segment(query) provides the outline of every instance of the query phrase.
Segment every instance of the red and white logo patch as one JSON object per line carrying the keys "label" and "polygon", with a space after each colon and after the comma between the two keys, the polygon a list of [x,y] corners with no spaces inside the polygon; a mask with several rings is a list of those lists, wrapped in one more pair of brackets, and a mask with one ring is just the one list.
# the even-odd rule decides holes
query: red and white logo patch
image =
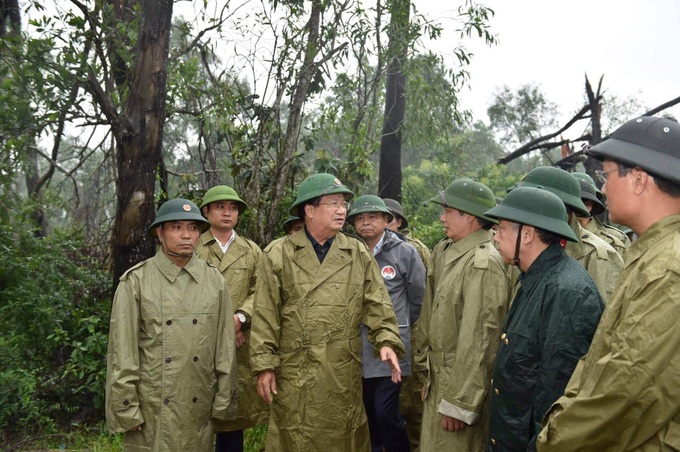
{"label": "red and white logo patch", "polygon": [[389,266],[386,266],[381,269],[381,273],[384,279],[388,280],[392,280],[396,275],[396,271],[393,267],[388,265]]}

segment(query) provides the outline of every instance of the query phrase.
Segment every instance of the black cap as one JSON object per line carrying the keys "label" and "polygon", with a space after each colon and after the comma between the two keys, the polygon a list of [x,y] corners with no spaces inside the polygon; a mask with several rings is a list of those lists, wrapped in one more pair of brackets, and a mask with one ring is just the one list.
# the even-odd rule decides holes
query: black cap
{"label": "black cap", "polygon": [[680,124],[670,119],[649,116],[638,118],[628,121],[613,132],[610,138],[586,150],[587,155],[600,159],[609,159],[639,167],[651,174],[676,183],[680,183]]}

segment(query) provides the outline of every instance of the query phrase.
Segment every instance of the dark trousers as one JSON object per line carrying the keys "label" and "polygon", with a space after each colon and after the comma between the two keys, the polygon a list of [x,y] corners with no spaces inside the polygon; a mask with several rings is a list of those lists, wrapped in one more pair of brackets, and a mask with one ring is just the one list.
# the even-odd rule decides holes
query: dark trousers
{"label": "dark trousers", "polygon": [[216,443],[215,452],[243,452],[244,448],[243,440],[244,438],[244,434],[243,430],[239,430],[235,431],[221,432],[216,434]]}
{"label": "dark trousers", "polygon": [[363,388],[363,400],[368,420],[372,452],[381,452],[385,450],[389,452],[409,452],[410,448],[406,432],[406,424],[399,412],[399,401],[400,383],[393,383],[390,377],[362,378]]}

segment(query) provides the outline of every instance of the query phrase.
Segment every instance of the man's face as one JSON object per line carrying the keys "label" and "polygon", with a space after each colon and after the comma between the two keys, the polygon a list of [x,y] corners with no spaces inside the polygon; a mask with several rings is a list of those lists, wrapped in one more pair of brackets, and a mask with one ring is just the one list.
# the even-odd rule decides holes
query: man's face
{"label": "man's face", "polygon": [[517,223],[512,222],[505,220],[500,220],[498,225],[494,228],[495,232],[493,238],[496,244],[496,247],[506,264],[512,264],[514,260],[515,251],[517,239],[517,235],[519,232],[519,228]]}
{"label": "man's face", "polygon": [[629,211],[630,203],[626,201],[632,198],[632,192],[630,191],[629,178],[630,174],[623,176],[619,176],[618,169],[618,164],[609,160],[604,160],[603,165],[603,171],[607,176],[606,182],[602,187],[602,191],[607,197],[607,207],[609,211],[609,218],[611,222],[625,224],[626,218],[629,218]]}
{"label": "man's face", "polygon": [[388,224],[387,219],[387,215],[382,213],[376,213],[373,212],[369,213],[365,213],[359,214],[354,217],[354,227],[360,237],[369,242],[377,238],[381,237]]}
{"label": "man's face", "polygon": [[310,205],[312,213],[312,215],[308,215],[309,219],[317,229],[332,231],[337,233],[341,230],[345,222],[347,211],[347,202],[342,194],[326,195],[321,197],[318,206]]}
{"label": "man's face", "polygon": [[201,234],[198,221],[170,221],[160,225],[157,230],[157,234],[168,251],[181,255],[191,255],[197,246]]}
{"label": "man's face", "polygon": [[391,230],[392,231],[397,232],[400,230],[402,223],[402,218],[401,218],[395,214],[393,214],[393,220],[386,225],[387,229]]}
{"label": "man's face", "polygon": [[465,237],[468,231],[467,214],[450,207],[445,207],[440,217],[440,220],[445,233],[447,237],[454,241],[458,241]]}
{"label": "man's face", "polygon": [[288,232],[288,235],[292,235],[296,233],[302,229],[304,225],[304,224],[303,220],[297,220],[292,223],[292,224]]}
{"label": "man's face", "polygon": [[231,201],[216,201],[208,205],[207,219],[210,223],[212,228],[223,231],[231,231],[237,224],[239,214],[238,203]]}

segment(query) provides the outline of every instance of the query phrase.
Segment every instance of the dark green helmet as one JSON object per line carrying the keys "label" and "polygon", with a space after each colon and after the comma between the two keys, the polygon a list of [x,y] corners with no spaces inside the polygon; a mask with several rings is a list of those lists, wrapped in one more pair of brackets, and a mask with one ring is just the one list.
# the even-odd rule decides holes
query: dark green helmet
{"label": "dark green helmet", "polygon": [[403,208],[399,202],[390,198],[382,198],[386,206],[390,211],[394,215],[402,219],[402,223],[401,224],[400,229],[406,229],[408,226],[408,221],[404,214]]}
{"label": "dark green helmet", "polygon": [[591,215],[581,199],[581,189],[577,178],[563,169],[555,167],[542,166],[532,169],[519,184],[520,187],[540,187],[553,193],[559,197],[567,207],[571,208],[577,215],[587,217]]}
{"label": "dark green helmet", "polygon": [[300,217],[294,216],[289,216],[287,220],[284,222],[283,227],[285,233],[288,234],[293,225],[296,221],[301,221]]}
{"label": "dark green helmet", "polygon": [[382,199],[374,195],[363,195],[352,202],[352,205],[349,213],[347,217],[347,222],[353,225],[356,215],[364,213],[372,213],[379,212],[388,215],[388,222],[392,222],[393,215]]}
{"label": "dark green helmet", "polygon": [[581,188],[581,196],[582,200],[588,200],[592,201],[593,205],[591,212],[591,215],[597,215],[602,213],[605,211],[605,207],[602,203],[598,198],[594,187],[586,180],[577,178]]}
{"label": "dark green helmet", "polygon": [[549,232],[572,242],[578,241],[568,222],[568,218],[566,208],[562,200],[556,195],[549,191],[534,187],[518,187],[509,192],[504,198],[501,204],[486,212],[487,216],[501,220],[506,220],[521,224],[530,225]]}
{"label": "dark green helmet", "polygon": [[584,180],[594,187],[596,194],[596,195],[600,201],[604,201],[604,195],[601,191],[597,186],[593,178],[588,174],[584,172],[572,172],[571,174],[574,176],[578,179]]}
{"label": "dark green helmet", "polygon": [[238,205],[239,213],[240,214],[247,209],[247,204],[241,199],[233,188],[225,185],[219,185],[209,189],[205,194],[200,209],[214,202],[221,201],[233,201]]}
{"label": "dark green helmet", "polygon": [[650,116],[629,120],[613,132],[610,138],[588,149],[585,154],[601,160],[609,159],[641,168],[646,171],[676,184],[680,184],[680,124],[670,119]]}
{"label": "dark green helmet", "polygon": [[496,220],[485,215],[485,212],[496,206],[495,196],[491,190],[485,185],[479,182],[469,178],[462,178],[456,180],[449,185],[444,191],[440,191],[438,195],[432,198],[430,201],[443,206],[453,208],[460,211],[497,224]]}
{"label": "dark green helmet", "polygon": [[316,198],[327,195],[337,194],[341,194],[345,195],[345,199],[349,200],[353,198],[354,194],[349,188],[342,184],[338,178],[331,174],[325,173],[318,173],[308,176],[298,187],[296,200],[291,207],[289,213],[294,216],[299,216],[298,207],[303,204]]}
{"label": "dark green helmet", "polygon": [[166,222],[173,221],[194,221],[198,222],[201,233],[207,231],[210,227],[210,223],[202,216],[198,207],[191,201],[181,198],[169,200],[162,204],[158,211],[154,222],[149,226],[148,231],[153,237],[157,237],[156,227]]}

